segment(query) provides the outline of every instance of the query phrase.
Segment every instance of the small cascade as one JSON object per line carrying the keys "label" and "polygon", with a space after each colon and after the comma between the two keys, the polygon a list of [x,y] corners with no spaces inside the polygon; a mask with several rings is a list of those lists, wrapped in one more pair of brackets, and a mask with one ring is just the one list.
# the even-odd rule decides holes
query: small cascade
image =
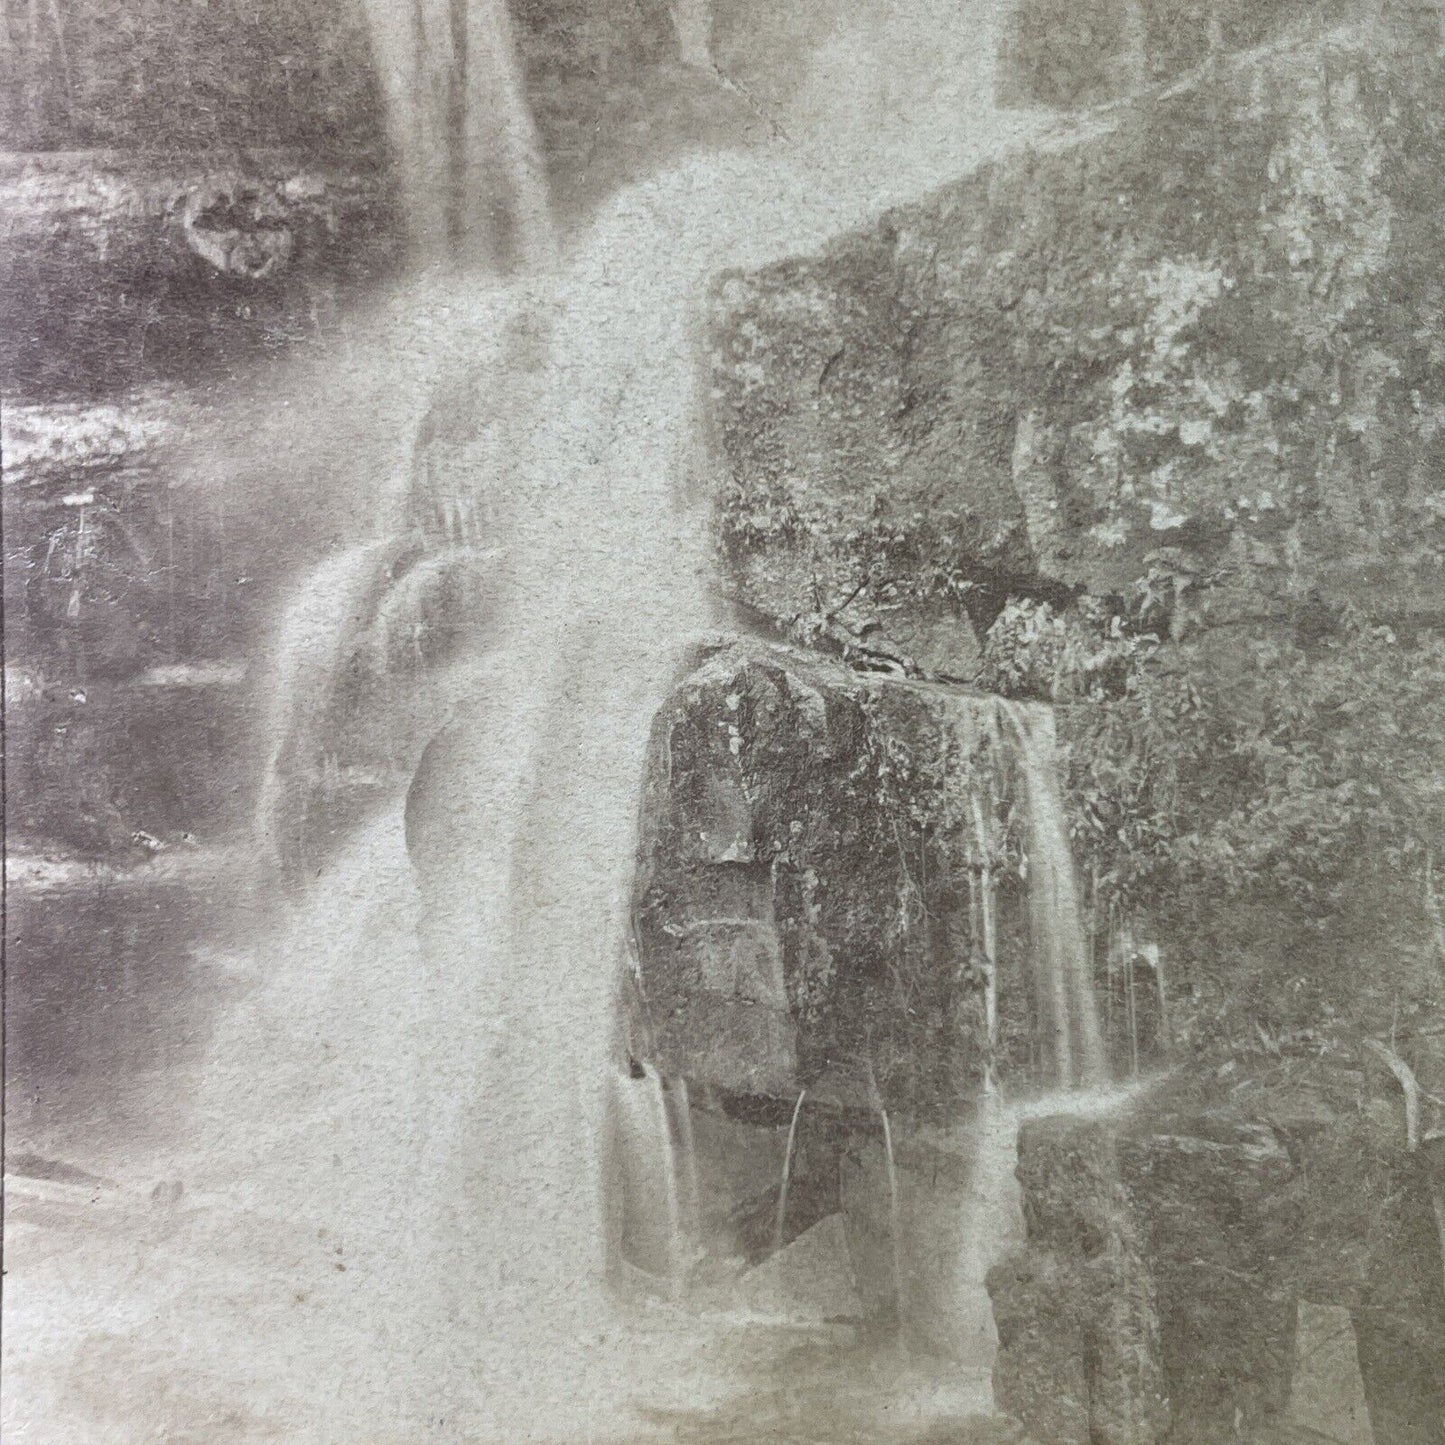
{"label": "small cascade", "polygon": [[786,1240],[785,1230],[792,1162],[794,1157],[796,1136],[804,1102],[807,1096],[807,1089],[800,1092],[792,1113],[786,1143],[778,1198],[774,1237],[775,1249],[782,1250]]}
{"label": "small cascade", "polygon": [[992,1369],[998,1341],[985,1281],[990,1268],[1023,1240],[1023,1223],[1016,1178],[1018,1115],[996,1092],[982,1097],[971,1131],[972,1159],[956,1264],[959,1297],[968,1307],[967,1364]]}
{"label": "small cascade", "polygon": [[[974,912],[979,921],[977,942],[981,945],[988,969],[985,986],[985,1031],[990,1053],[995,1048],[998,1038],[998,1010],[996,888],[991,860],[990,843],[982,805],[975,792],[970,798],[979,862],[977,875],[970,874],[971,900],[975,905]],[[994,1084],[993,1063],[991,1059],[985,1079],[985,1090],[991,1092]]]}
{"label": "small cascade", "polygon": [[898,1173],[890,1117],[880,1098],[877,1105],[882,1127],[889,1199],[891,1259],[895,1299],[901,1316],[905,1309],[904,1274],[902,1259],[902,1222]]}
{"label": "small cascade", "polygon": [[423,666],[466,628],[474,627],[476,614],[486,610],[480,587],[487,568],[494,563],[496,554],[460,544],[419,558],[378,601],[371,634],[377,670],[385,673]]}
{"label": "small cascade", "polygon": [[530,269],[550,262],[556,253],[544,161],[527,100],[506,0],[364,0],[364,8],[382,91],[406,224],[421,260],[449,259],[496,270]]}
{"label": "small cascade", "polygon": [[667,1094],[672,1110],[672,1122],[681,1199],[683,1241],[694,1254],[701,1234],[702,1197],[697,1153],[687,1080],[679,1077]]}
{"label": "small cascade", "polygon": [[1157,943],[1137,943],[1131,923],[1112,921],[1107,942],[1108,964],[1108,1036],[1111,1042],[1116,1070],[1137,1079],[1148,1063],[1168,1055],[1172,1045],[1167,982],[1163,957]]}
{"label": "small cascade", "polygon": [[374,613],[403,547],[395,541],[374,540],[335,554],[307,575],[283,612],[273,651],[272,688],[266,728],[267,752],[255,815],[258,840],[271,859],[291,859],[297,843],[297,793],[320,763],[326,735],[326,715],[345,662]]}
{"label": "small cascade", "polygon": [[1027,875],[1033,956],[1041,1024],[1052,1035],[1054,1078],[1061,1087],[1099,1088],[1108,1081],[1108,1068],[1062,800],[1056,775],[1056,748],[1051,711],[1010,701],[1000,701],[999,707],[1018,744],[1017,759],[1026,808]]}
{"label": "small cascade", "polygon": [[625,1200],[622,1254],[630,1265],[664,1284],[673,1295],[680,1291],[688,1256],[684,1226],[682,1192],[679,1186],[679,1158],[666,1090],[660,1074],[651,1065],[639,1064],[617,1081],[619,1167]]}

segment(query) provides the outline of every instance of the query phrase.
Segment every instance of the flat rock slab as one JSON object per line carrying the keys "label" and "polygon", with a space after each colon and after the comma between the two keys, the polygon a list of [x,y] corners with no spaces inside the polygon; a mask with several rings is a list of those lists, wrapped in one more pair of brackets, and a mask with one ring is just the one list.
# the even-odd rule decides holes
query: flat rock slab
{"label": "flat rock slab", "polygon": [[1375,1445],[1364,1390],[1351,1311],[1341,1306],[1300,1302],[1298,1308],[1294,1373],[1288,1410],[1289,1423],[1339,1445]]}
{"label": "flat rock slab", "polygon": [[757,1313],[791,1321],[861,1320],[863,1308],[854,1279],[842,1214],[834,1214],[827,1217],[744,1276],[739,1289],[740,1303]]}

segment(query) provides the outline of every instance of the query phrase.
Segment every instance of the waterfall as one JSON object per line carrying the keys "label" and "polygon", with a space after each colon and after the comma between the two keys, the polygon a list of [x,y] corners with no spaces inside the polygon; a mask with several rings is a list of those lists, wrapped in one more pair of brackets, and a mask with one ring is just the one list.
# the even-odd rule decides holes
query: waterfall
{"label": "waterfall", "polygon": [[447,258],[502,270],[547,264],[555,250],[544,162],[524,88],[507,0],[363,0],[386,116],[404,219],[419,257],[429,262]]}
{"label": "waterfall", "polygon": [[889,1221],[890,1249],[894,1294],[900,1316],[905,1313],[905,1272],[903,1266],[902,1216],[898,1173],[890,1117],[880,1098],[875,1102],[881,1123],[889,1198]]}
{"label": "waterfall", "polygon": [[642,1065],[617,1078],[618,1127],[616,1165],[625,1198],[624,1227],[620,1245],[622,1258],[631,1266],[665,1283],[672,1294],[680,1290],[687,1260],[679,1155],[662,1078],[652,1066]]}
{"label": "waterfall", "polygon": [[400,542],[383,538],[340,551],[305,577],[283,610],[274,646],[270,701],[265,732],[267,751],[255,814],[258,841],[270,862],[292,865],[302,844],[303,810],[300,796],[318,763],[327,732],[327,713],[338,678],[385,591],[389,570],[403,549]]}
{"label": "waterfall", "polygon": [[699,1169],[688,1084],[684,1078],[677,1078],[666,1096],[670,1104],[682,1207],[683,1242],[690,1254],[695,1252],[702,1238],[702,1200]]}
{"label": "waterfall", "polygon": [[1031,952],[1036,982],[1040,1025],[1052,1038],[1055,1082],[1061,1087],[1101,1088],[1108,1080],[1108,1070],[1072,856],[1058,782],[1052,712],[1047,709],[1003,700],[999,706],[1018,743],[1017,759],[1026,813],[1027,878],[1031,932]]}
{"label": "waterfall", "polygon": [[[980,921],[978,941],[982,946],[988,969],[985,985],[985,1035],[991,1054],[998,1042],[998,1002],[996,912],[996,893],[990,856],[989,837],[981,804],[976,792],[970,799],[979,862],[977,877],[970,875],[971,899],[976,906]],[[991,1091],[994,1085],[994,1061],[990,1057],[985,1082],[986,1090]]]}
{"label": "waterfall", "polygon": [[801,1090],[792,1113],[786,1142],[777,1205],[774,1236],[774,1249],[781,1250],[785,1242],[785,1229],[792,1164],[798,1127],[807,1090]]}
{"label": "waterfall", "polygon": [[[651,722],[697,633],[712,625],[708,505],[712,490],[700,319],[707,286],[724,268],[759,266],[809,249],[993,155],[1037,122],[993,112],[986,36],[993,9],[926,0],[905,7],[878,2],[860,36],[842,36],[769,149],[693,156],[609,199],[551,269],[534,265],[507,286],[455,279],[423,330],[407,331],[424,287],[401,294],[394,351],[367,355],[382,379],[433,395],[432,426],[421,425],[395,541],[328,563],[303,583],[284,618],[266,770],[275,811],[291,808],[292,759],[313,755],[361,614],[404,640],[412,603],[374,598],[387,547],[472,548],[487,596],[463,608],[476,668],[451,709],[449,739],[406,821],[417,838],[417,937],[375,966],[409,982],[424,1018],[393,1046],[410,1050],[417,1095],[406,1124],[425,1146],[392,1162],[409,1180],[408,1246],[394,1264],[412,1307],[385,1362],[407,1361],[402,1382],[418,1422],[446,1417],[445,1439],[586,1438],[598,1424],[626,1432],[629,1401],[655,1381],[655,1345],[629,1339],[607,1291],[609,1121],[620,1117],[662,1188],[670,1271],[682,1255],[692,1164],[659,1084],[622,1078],[615,1022],[637,839],[637,803]],[[423,259],[494,260],[490,222],[504,213],[508,256],[533,263],[545,248],[545,195],[502,4],[368,1],[407,216]],[[321,927],[375,887],[366,857],[347,853],[321,877],[325,908],[302,913]],[[281,1130],[288,1115],[265,1104],[277,1036],[260,1030],[249,1042],[256,1080],[235,1108]],[[287,935],[275,1004],[313,968],[305,937]],[[884,1118],[896,1252],[899,1202],[891,1123]],[[330,947],[314,956],[343,994],[346,962]],[[348,507],[383,510],[359,485]],[[375,1111],[395,1123],[398,1102],[381,1096]],[[349,930],[346,940],[364,954],[374,941]],[[485,137],[496,166],[476,158]]]}

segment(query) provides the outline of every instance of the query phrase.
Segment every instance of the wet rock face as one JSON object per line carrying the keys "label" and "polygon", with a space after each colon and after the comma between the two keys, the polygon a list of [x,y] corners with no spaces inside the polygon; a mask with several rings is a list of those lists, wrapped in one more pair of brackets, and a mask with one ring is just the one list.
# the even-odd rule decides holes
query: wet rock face
{"label": "wet rock face", "polygon": [[375,160],[361,155],[340,165],[297,153],[262,152],[240,165],[203,154],[167,158],[143,154],[14,156],[0,165],[0,201],[7,219],[0,241],[0,379],[9,397],[55,399],[168,380],[192,383],[217,366],[238,362],[334,331],[339,301],[347,289],[384,273],[395,255],[386,178]]}
{"label": "wet rock face", "polygon": [[[1438,1445],[1445,1435],[1445,1359],[1441,1346],[1445,1293],[1428,1188],[1392,1137],[1399,1121],[1387,1116],[1378,1130],[1352,1115],[1311,1117],[1309,1125],[1274,1126],[1230,1112],[1140,1119],[1115,1138],[1116,1126],[1061,1118],[1027,1124],[1020,1135],[1018,1174],[1028,1229],[1028,1248],[996,1268],[988,1279],[1001,1342],[996,1385],[999,1401],[1044,1439],[1086,1440],[1096,1407],[1110,1419],[1163,1419],[1119,1402],[1140,1399],[1137,1388],[1090,1361],[1146,1360],[1147,1397],[1168,1399],[1171,1445],[1208,1445],[1229,1438],[1286,1439],[1291,1425],[1325,1402],[1300,1355],[1298,1318],[1330,1311],[1349,1324],[1371,1431],[1379,1445]],[[1095,1407],[1100,1380],[1111,1383],[1113,1404]]]}
{"label": "wet rock face", "polygon": [[942,609],[986,627],[1007,591],[1126,590],[1162,547],[1195,575],[1221,573],[1210,616],[1256,615],[1315,585],[1326,600],[1365,584],[1379,606],[1432,607],[1439,437],[1430,417],[1445,400],[1428,348],[1440,344],[1432,317],[1445,238],[1440,228],[1441,66],[1429,50],[1395,54],[1376,33],[1238,55],[1178,92],[1111,113],[1107,124],[1066,146],[1004,159],[816,255],[718,281],[711,337],[717,435],[729,474],[722,509],[722,553],[735,595],[783,621],[830,611],[865,585],[849,610],[888,631],[895,616]]}
{"label": "wet rock face", "polygon": [[217,833],[233,820],[245,775],[230,740],[246,725],[243,667],[237,660],[250,594],[216,542],[224,531],[221,498],[204,488],[172,489],[157,467],[161,440],[189,426],[197,411],[184,397],[156,389],[109,404],[6,405],[0,428],[5,464],[8,555],[4,575],[7,695],[8,828],[13,852],[35,848],[136,861],[157,841],[170,845]]}
{"label": "wet rock face", "polygon": [[999,1407],[1017,1418],[1038,1438],[1066,1445],[1150,1445],[1164,1436],[1169,1418],[1161,1356],[1153,1274],[1140,1248],[1127,1195],[1120,1181],[1114,1140],[1106,1126],[1069,1119],[1045,1119],[1026,1124],[1020,1133],[1018,1175],[1023,1194],[1028,1246],[991,1270],[987,1281],[1000,1341],[993,1386]]}
{"label": "wet rock face", "polygon": [[1294,1164],[1272,1131],[1265,1126],[1206,1119],[1177,1134],[1158,1134],[1120,1144],[1121,1165],[1144,1249],[1156,1281],[1164,1368],[1182,1439],[1210,1440],[1233,1431],[1238,1421],[1253,1427],[1278,1416],[1288,1397],[1295,1302],[1288,1260],[1298,1240],[1303,1215]]}
{"label": "wet rock face", "polygon": [[[969,798],[989,820],[986,844],[1006,853],[1009,781],[984,728],[966,746],[958,719],[989,704],[891,681],[870,681],[787,650],[737,646],[720,651],[678,689],[656,721],[645,793],[636,913],[641,985],[633,1020],[634,1044],[664,1069],[738,1093],[792,1101],[803,1086],[841,1108],[871,1110],[875,1086],[889,1108],[948,1109],[978,1085],[987,1059],[977,897],[970,899],[970,858],[978,825]],[[1026,1051],[1027,1021],[1006,1022],[1003,1035]],[[1001,962],[1001,992],[1021,1001],[1024,990],[1007,987]]]}

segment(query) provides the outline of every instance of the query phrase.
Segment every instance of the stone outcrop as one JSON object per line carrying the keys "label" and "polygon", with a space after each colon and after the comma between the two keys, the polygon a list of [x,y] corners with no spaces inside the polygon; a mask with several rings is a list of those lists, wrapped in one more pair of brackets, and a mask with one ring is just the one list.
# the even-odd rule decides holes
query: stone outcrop
{"label": "stone outcrop", "polygon": [[1302,1301],[1298,1307],[1292,1392],[1288,1415],[1292,1425],[1303,1432],[1344,1445],[1374,1445],[1374,1437],[1362,1382],[1355,1331],[1350,1312],[1341,1306],[1319,1305]]}
{"label": "stone outcrop", "polygon": [[1027,1248],[996,1266],[987,1277],[1000,1341],[993,1382],[998,1406],[1021,1420],[1035,1437],[1062,1445],[1150,1445],[1163,1438],[1169,1419],[1152,1273],[1140,1246],[1128,1197],[1121,1183],[1113,1135],[1106,1126],[1069,1119],[1046,1119],[1027,1123],[1020,1132],[1018,1178],[1022,1189]]}
{"label": "stone outcrop", "polygon": [[[990,1063],[1026,1074],[1030,1063],[1032,1005],[1017,876],[1018,820],[1012,766],[992,698],[851,671],[781,646],[725,644],[677,689],[655,722],[642,818],[642,859],[635,904],[640,990],[632,1024],[635,1050],[663,1068],[734,1093],[792,1101],[807,1087],[820,1105],[871,1115],[876,1106],[948,1114],[977,1087]],[[986,1046],[985,995],[990,968],[983,942],[987,908],[993,908],[999,1023],[997,1060]]]}
{"label": "stone outcrop", "polygon": [[1133,1204],[1142,1249],[1156,1282],[1163,1366],[1182,1439],[1213,1440],[1241,1425],[1253,1428],[1278,1416],[1288,1399],[1295,1302],[1288,1263],[1302,1220],[1295,1167],[1271,1129],[1221,1118],[1188,1121],[1178,1133],[1158,1133],[1120,1143],[1121,1172]]}
{"label": "stone outcrop", "polygon": [[[1167,1400],[1170,1445],[1209,1445],[1226,1438],[1285,1440],[1309,1422],[1328,1418],[1383,1445],[1438,1445],[1445,1436],[1445,1358],[1441,1351],[1445,1298],[1428,1190],[1392,1141],[1397,1120],[1352,1118],[1322,1103],[1272,1124],[1230,1109],[1179,1116],[1142,1107],[1133,1120],[1107,1123],[1058,1118],[1024,1125],[1018,1155],[1029,1246],[994,1269],[989,1278],[1001,1343],[996,1379],[1000,1402],[1046,1440],[1090,1440],[1097,1361],[1150,1361],[1129,1391],[1120,1383],[1100,1418],[1117,1422],[1128,1414],[1120,1399]],[[1321,1390],[1314,1361],[1301,1361],[1300,1319],[1315,1331],[1326,1317],[1341,1324],[1330,1346],[1352,1361],[1352,1377]],[[1153,1406],[1132,1416],[1137,1427],[1160,1431],[1166,1416]]]}

